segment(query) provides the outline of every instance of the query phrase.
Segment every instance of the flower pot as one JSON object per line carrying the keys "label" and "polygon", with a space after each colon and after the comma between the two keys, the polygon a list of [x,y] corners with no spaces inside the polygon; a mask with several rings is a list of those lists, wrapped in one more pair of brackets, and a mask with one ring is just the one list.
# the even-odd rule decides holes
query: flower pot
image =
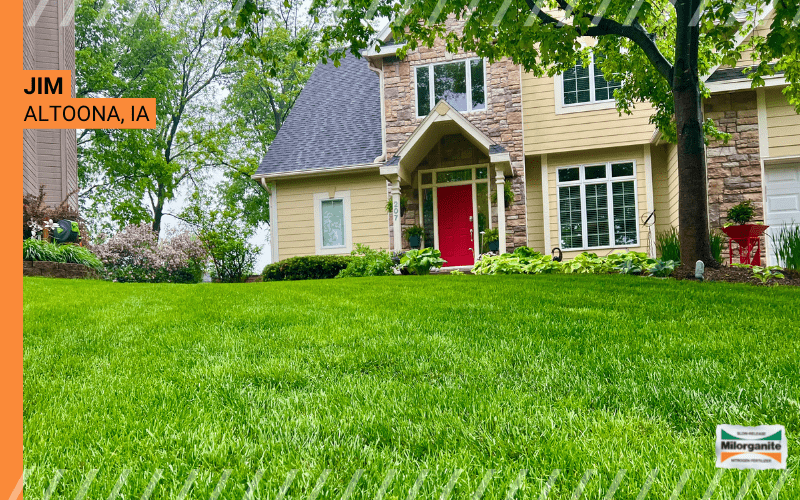
{"label": "flower pot", "polygon": [[419,249],[421,245],[421,237],[419,236],[410,236],[408,239],[410,247],[415,249]]}
{"label": "flower pot", "polygon": [[722,230],[728,237],[734,240],[746,240],[749,238],[753,238],[758,237],[765,232],[768,226],[760,224],[745,224],[741,225],[723,227]]}
{"label": "flower pot", "polygon": [[729,246],[729,262],[733,263],[733,248],[732,243],[735,242],[739,248],[739,263],[760,266],[761,262],[760,254],[761,250],[760,236],[764,233],[769,226],[761,224],[743,224],[741,225],[723,227],[722,230],[730,239]]}
{"label": "flower pot", "polygon": [[487,243],[487,244],[489,251],[494,252],[498,252],[499,250],[499,240],[496,240],[492,241]]}

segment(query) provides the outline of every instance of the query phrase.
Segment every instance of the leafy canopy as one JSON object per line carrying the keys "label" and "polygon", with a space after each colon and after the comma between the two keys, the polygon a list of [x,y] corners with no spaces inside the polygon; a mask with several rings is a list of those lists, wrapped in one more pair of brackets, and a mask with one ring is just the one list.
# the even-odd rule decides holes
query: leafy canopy
{"label": "leafy canopy", "polygon": [[[588,65],[593,50],[606,56],[600,65],[607,78],[622,82],[622,88],[615,92],[618,111],[629,113],[636,103],[649,102],[654,106],[653,121],[670,140],[675,141],[673,90],[677,25],[675,5],[688,0],[571,0],[426,0],[399,2],[388,0],[340,0],[337,4],[336,23],[324,28],[319,58],[339,60],[347,49],[355,53],[376,43],[377,30],[367,20],[383,17],[393,20],[391,27],[392,43],[405,43],[398,55],[422,45],[430,47],[437,38],[444,40],[449,51],[472,51],[493,61],[506,56],[536,76],[558,74],[578,64]],[[699,29],[699,59],[696,64],[701,77],[721,64],[735,65],[746,51],[751,51],[753,60],[740,61],[740,65],[755,67],[748,73],[754,85],[763,85],[765,76],[782,71],[790,85],[784,92],[800,113],[800,38],[798,4],[789,0],[773,1],[774,14],[769,36],[752,36],[737,46],[737,35],[748,33],[770,4],[764,0],[732,1],[728,0],[706,0],[699,3],[694,21]],[[321,12],[328,4],[322,0],[313,0],[311,13]],[[445,22],[448,18],[458,20],[463,26],[458,30],[450,30]],[[722,138],[709,121],[705,133]]]}

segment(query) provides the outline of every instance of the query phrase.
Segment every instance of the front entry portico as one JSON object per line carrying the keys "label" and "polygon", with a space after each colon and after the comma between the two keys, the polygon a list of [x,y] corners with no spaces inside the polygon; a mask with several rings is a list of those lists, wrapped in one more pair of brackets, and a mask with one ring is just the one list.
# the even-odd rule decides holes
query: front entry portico
{"label": "front entry portico", "polygon": [[[492,228],[499,232],[500,253],[506,249],[504,188],[506,176],[512,174],[509,153],[501,146],[495,143],[461,114],[444,101],[440,101],[400,148],[379,171],[390,182],[394,251],[402,251],[402,230],[413,224],[424,228],[423,246],[439,249],[448,266],[468,266],[473,264],[480,253],[487,251],[483,244],[483,234]],[[415,199],[418,203],[414,221],[401,221],[401,192],[406,192],[409,199]]]}

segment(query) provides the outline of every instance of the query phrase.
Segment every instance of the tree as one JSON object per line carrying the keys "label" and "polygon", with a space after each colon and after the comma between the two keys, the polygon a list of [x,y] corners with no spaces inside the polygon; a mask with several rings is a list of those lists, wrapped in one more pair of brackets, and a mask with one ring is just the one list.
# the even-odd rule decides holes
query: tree
{"label": "tree", "polygon": [[[393,43],[406,42],[399,56],[421,44],[432,46],[435,38],[442,38],[451,52],[462,49],[493,60],[506,56],[537,76],[562,72],[581,62],[587,64],[592,50],[605,56],[600,68],[611,78],[624,83],[615,96],[619,112],[629,112],[636,102],[650,101],[656,109],[652,119],[668,139],[677,142],[679,170],[679,231],[682,261],[688,263],[699,260],[715,266],[709,247],[705,147],[706,136],[723,137],[710,121],[703,123],[701,99],[708,94],[700,77],[719,64],[736,64],[744,48],[751,48],[758,58],[749,74],[754,86],[762,84],[765,75],[783,71],[790,85],[785,94],[800,112],[800,31],[797,27],[798,14],[796,1],[774,0],[775,14],[771,32],[766,38],[753,36],[748,44],[736,48],[735,34],[747,28],[736,20],[734,14],[746,13],[745,25],[754,22],[759,11],[765,7],[765,0],[751,0],[735,3],[728,0],[571,0],[424,0],[399,3],[389,0],[341,0],[334,25],[325,27],[317,55],[320,59],[338,61],[348,48],[353,54],[375,43],[376,29],[365,21],[381,15],[392,20]],[[444,21],[449,16],[465,20],[464,30],[458,33],[448,31]],[[310,14],[315,15],[328,7],[324,0],[313,0]],[[244,9],[238,13],[238,23],[246,25],[255,11]],[[584,38],[594,39],[596,46],[592,49],[581,44]]]}
{"label": "tree", "polygon": [[189,0],[182,2],[127,0],[110,4],[102,0],[82,0],[76,8],[76,92],[79,97],[155,97],[157,102],[157,128],[153,130],[104,130],[82,131],[79,137],[79,173],[84,190],[80,196],[88,216],[108,216],[120,226],[146,221],[151,223],[154,231],[159,232],[167,203],[174,198],[179,187],[188,182],[201,183],[208,167],[219,165],[224,155],[224,140],[229,136],[219,124],[213,92],[224,77],[232,40],[214,35],[220,17],[222,1]]}
{"label": "tree", "polygon": [[302,1],[273,0],[266,3],[246,29],[235,30],[226,24],[222,30],[226,35],[238,40],[234,48],[229,93],[223,102],[222,109],[231,131],[224,171],[224,180],[218,192],[225,205],[230,208],[237,206],[248,223],[254,227],[269,220],[268,192],[251,178],[283,124],[313,69],[311,61],[298,55],[314,45],[319,33],[319,24],[303,13]]}
{"label": "tree", "polygon": [[190,204],[181,214],[181,219],[193,226],[212,265],[212,277],[226,283],[242,282],[251,272],[260,248],[247,242],[254,235],[254,227],[246,222],[242,212],[236,206],[228,207],[223,203],[212,201],[203,191],[197,190],[191,195]]}

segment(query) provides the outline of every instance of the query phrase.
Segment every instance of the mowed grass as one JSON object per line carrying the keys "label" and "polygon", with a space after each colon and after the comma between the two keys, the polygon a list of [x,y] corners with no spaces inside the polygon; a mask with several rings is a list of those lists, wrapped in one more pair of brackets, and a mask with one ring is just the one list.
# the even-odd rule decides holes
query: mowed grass
{"label": "mowed grass", "polygon": [[[361,498],[408,499],[469,498],[478,490],[486,499],[503,499],[519,485],[515,498],[537,498],[554,469],[560,469],[547,498],[574,498],[580,479],[589,476],[581,498],[603,499],[621,470],[627,470],[613,498],[637,498],[649,475],[658,469],[646,499],[668,499],[683,475],[686,481],[679,498],[702,498],[715,476],[714,436],[716,424],[784,424],[789,438],[789,469],[796,469],[800,460],[800,289],[670,281],[622,276],[549,276],[452,276],[402,277],[233,285],[154,285],[25,278],[24,283],[24,466],[33,470],[26,484],[25,498],[52,498],[75,498],[84,483],[86,499],[129,498],[215,498],[241,499],[261,469],[253,498]],[[719,477],[713,499],[734,499],[748,480],[747,471],[730,471]],[[756,473],[744,499],[767,499],[781,476],[781,470]],[[800,498],[796,470],[784,484],[779,498]],[[62,479],[53,483],[54,469],[64,469]],[[92,483],[84,482],[92,469],[99,469]],[[148,490],[157,468],[162,477]]]}

